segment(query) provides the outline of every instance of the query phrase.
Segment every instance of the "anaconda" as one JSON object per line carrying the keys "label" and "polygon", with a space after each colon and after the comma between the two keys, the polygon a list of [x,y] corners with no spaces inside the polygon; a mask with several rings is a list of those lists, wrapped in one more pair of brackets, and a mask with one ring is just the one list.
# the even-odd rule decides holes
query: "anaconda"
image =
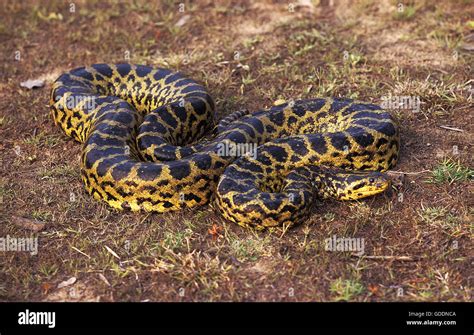
{"label": "anaconda", "polygon": [[259,228],[299,223],[308,216],[315,196],[320,198],[333,197],[343,200],[357,199],[385,191],[390,181],[382,172],[392,168],[398,160],[399,144],[399,129],[391,114],[374,104],[358,102],[344,98],[320,98],[290,101],[255,113],[237,112],[222,120],[214,129],[214,137],[205,140],[201,138],[213,128],[215,105],[212,98],[203,86],[179,73],[165,69],[131,64],[96,64],[91,66],[74,69],[60,76],[53,84],[51,94],[51,111],[54,121],[70,136],[82,143],[81,174],[87,192],[115,208],[163,212],[205,205],[215,196],[217,206],[225,218],[241,225]]}

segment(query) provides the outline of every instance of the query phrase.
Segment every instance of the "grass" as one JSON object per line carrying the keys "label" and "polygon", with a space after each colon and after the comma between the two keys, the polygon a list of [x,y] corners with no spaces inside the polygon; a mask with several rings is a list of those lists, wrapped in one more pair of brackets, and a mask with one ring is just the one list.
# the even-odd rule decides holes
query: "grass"
{"label": "grass", "polygon": [[419,214],[423,221],[427,223],[432,223],[439,219],[444,217],[447,213],[447,209],[443,207],[425,207],[427,208],[422,208],[422,209]]}
{"label": "grass", "polygon": [[[434,4],[428,1],[403,2],[403,11],[398,12],[398,1],[357,1],[348,6],[335,2],[333,11],[322,14],[318,5],[310,16],[304,6],[296,6],[294,13],[272,1],[231,3],[209,6],[199,1],[186,4],[182,13],[172,1],[138,4],[134,2],[91,2],[76,4],[76,12],[60,2],[10,2],[0,8],[0,32],[6,57],[0,66],[0,127],[2,131],[0,193],[0,236],[31,236],[31,232],[16,225],[12,217],[19,216],[46,222],[44,230],[37,233],[41,247],[33,263],[27,254],[5,253],[0,259],[0,300],[72,299],[67,291],[57,290],[57,284],[75,275],[76,300],[127,301],[272,301],[276,300],[331,301],[432,301],[437,300],[470,301],[470,245],[472,209],[469,198],[473,169],[470,156],[472,125],[465,121],[471,107],[469,66],[474,60],[472,53],[461,50],[461,42],[469,32],[469,3],[449,1]],[[316,201],[310,220],[297,228],[255,232],[227,222],[212,207],[162,214],[117,212],[85,194],[80,177],[80,145],[65,137],[50,119],[48,108],[50,78],[43,89],[25,90],[18,83],[43,76],[53,78],[72,67],[101,62],[126,61],[173,68],[203,83],[215,99],[217,119],[244,107],[252,111],[270,107],[274,101],[323,96],[350,97],[379,104],[384,96],[419,96],[421,103],[420,113],[403,108],[389,111],[399,119],[402,139],[401,158],[394,170],[407,174],[398,187],[382,195],[357,202]],[[353,257],[348,253],[324,252],[324,240],[331,236],[364,238],[366,256],[412,256],[415,261],[403,262]],[[443,160],[454,144],[460,149],[454,158]],[[440,129],[439,124],[462,129],[463,133]],[[191,16],[181,27],[174,25],[185,15]],[[398,296],[395,288],[404,288],[404,296]],[[435,162],[431,174],[422,173]],[[98,277],[100,272],[110,285]],[[20,61],[14,58],[19,51]]]}
{"label": "grass", "polygon": [[422,205],[420,211],[419,209],[418,214],[421,219],[423,223],[440,230],[444,232],[453,238],[458,238],[464,235],[469,235],[469,232],[472,231],[472,227],[469,223],[465,222],[459,217],[452,213],[448,211],[447,207],[437,207],[435,206],[431,207]]}
{"label": "grass", "polygon": [[456,161],[450,158],[445,159],[438,165],[433,169],[432,174],[428,182],[437,184],[446,183],[452,184],[458,182],[471,181],[474,177],[474,170],[468,167],[463,165],[458,161]]}
{"label": "grass", "polygon": [[44,178],[76,178],[80,176],[79,171],[75,168],[69,165],[65,165],[61,164],[53,167],[44,168],[44,170],[39,173],[40,176]]}
{"label": "grass", "polygon": [[162,241],[162,246],[167,250],[173,250],[171,251],[179,250],[186,246],[188,244],[189,246],[189,240],[193,234],[193,231],[190,229],[185,229],[187,230],[177,232],[171,231],[166,232]]}
{"label": "grass", "polygon": [[222,234],[222,239],[225,243],[225,249],[229,257],[241,263],[258,261],[262,256],[267,256],[271,249],[271,241],[272,239],[270,235],[262,236],[256,233],[247,235],[248,236],[243,237],[231,231],[225,226],[224,226],[223,230],[218,230],[218,233]]}
{"label": "grass", "polygon": [[330,290],[334,296],[333,301],[347,301],[354,300],[358,296],[364,291],[364,287],[359,281],[350,279],[349,280],[345,280],[341,278],[338,278],[331,283]]}
{"label": "grass", "polygon": [[415,18],[416,10],[415,6],[408,5],[404,5],[401,2],[397,4],[397,10],[394,16],[395,19],[405,21],[413,20]]}
{"label": "grass", "polygon": [[31,213],[31,217],[34,219],[41,221],[48,221],[52,219],[53,218],[53,214],[50,212],[45,210],[37,209],[39,210],[35,210]]}

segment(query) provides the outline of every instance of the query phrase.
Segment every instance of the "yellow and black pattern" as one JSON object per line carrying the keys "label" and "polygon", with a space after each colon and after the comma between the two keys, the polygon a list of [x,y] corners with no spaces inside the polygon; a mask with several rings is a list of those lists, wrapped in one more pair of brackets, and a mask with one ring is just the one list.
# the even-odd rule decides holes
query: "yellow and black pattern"
{"label": "yellow and black pattern", "polygon": [[[389,178],[380,172],[392,168],[398,160],[399,142],[398,126],[389,113],[375,105],[364,103],[356,103],[349,99],[310,99],[283,104],[272,108],[258,117],[256,132],[260,129],[278,129],[278,139],[267,142],[257,148],[256,154],[239,158],[227,168],[220,179],[216,192],[218,206],[226,218],[243,226],[253,226],[259,228],[280,225],[291,225],[306,218],[314,196],[335,198],[341,200],[351,200],[363,198],[383,191],[389,186]],[[253,117],[249,116],[239,121],[245,123]]]}
{"label": "yellow and black pattern", "polygon": [[[51,95],[51,112],[55,123],[60,125],[67,135],[83,143],[81,173],[87,191],[97,199],[103,199],[113,208],[162,212],[207,204],[215,192],[217,206],[227,219],[244,226],[262,227],[293,224],[302,220],[308,215],[313,196],[334,197],[343,200],[360,198],[381,192],[388,186],[388,180],[381,172],[394,166],[398,160],[399,140],[398,127],[391,115],[376,105],[354,102],[349,99],[314,99],[294,101],[253,113],[245,111],[234,113],[217,124],[213,140],[198,141],[214,124],[214,102],[204,87],[178,73],[164,69],[130,64],[97,64],[89,67],[78,68],[60,76],[53,85]],[[256,148],[241,157],[223,148],[235,147]]]}

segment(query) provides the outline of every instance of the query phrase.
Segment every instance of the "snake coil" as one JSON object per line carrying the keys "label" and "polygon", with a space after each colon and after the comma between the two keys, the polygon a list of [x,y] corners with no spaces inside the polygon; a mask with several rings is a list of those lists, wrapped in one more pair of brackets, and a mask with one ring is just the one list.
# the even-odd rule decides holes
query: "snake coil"
{"label": "snake coil", "polygon": [[212,140],[198,141],[214,124],[214,101],[203,86],[179,73],[160,68],[127,64],[96,64],[91,66],[74,69],[60,76],[53,85],[51,93],[51,113],[54,120],[66,134],[83,143],[81,162],[81,174],[87,192],[104,201],[114,208],[163,212],[204,205],[215,195],[217,205],[224,217],[243,226],[260,228],[279,225],[290,225],[306,219],[315,196],[321,198],[332,197],[343,200],[358,199],[381,192],[389,186],[388,178],[381,172],[392,168],[398,160],[399,134],[397,123],[388,112],[373,104],[356,102],[343,98],[322,98],[292,101],[252,113],[245,111],[235,113],[219,122]]}

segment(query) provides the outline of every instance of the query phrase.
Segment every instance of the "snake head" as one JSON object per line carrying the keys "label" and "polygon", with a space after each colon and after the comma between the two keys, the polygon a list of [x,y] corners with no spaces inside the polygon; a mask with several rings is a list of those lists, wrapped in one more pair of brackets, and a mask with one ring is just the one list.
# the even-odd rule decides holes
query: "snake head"
{"label": "snake head", "polygon": [[390,180],[387,175],[379,172],[355,172],[357,173],[352,173],[346,176],[344,181],[340,184],[344,185],[338,189],[338,194],[337,198],[340,200],[355,200],[378,194],[386,190],[390,185]]}

